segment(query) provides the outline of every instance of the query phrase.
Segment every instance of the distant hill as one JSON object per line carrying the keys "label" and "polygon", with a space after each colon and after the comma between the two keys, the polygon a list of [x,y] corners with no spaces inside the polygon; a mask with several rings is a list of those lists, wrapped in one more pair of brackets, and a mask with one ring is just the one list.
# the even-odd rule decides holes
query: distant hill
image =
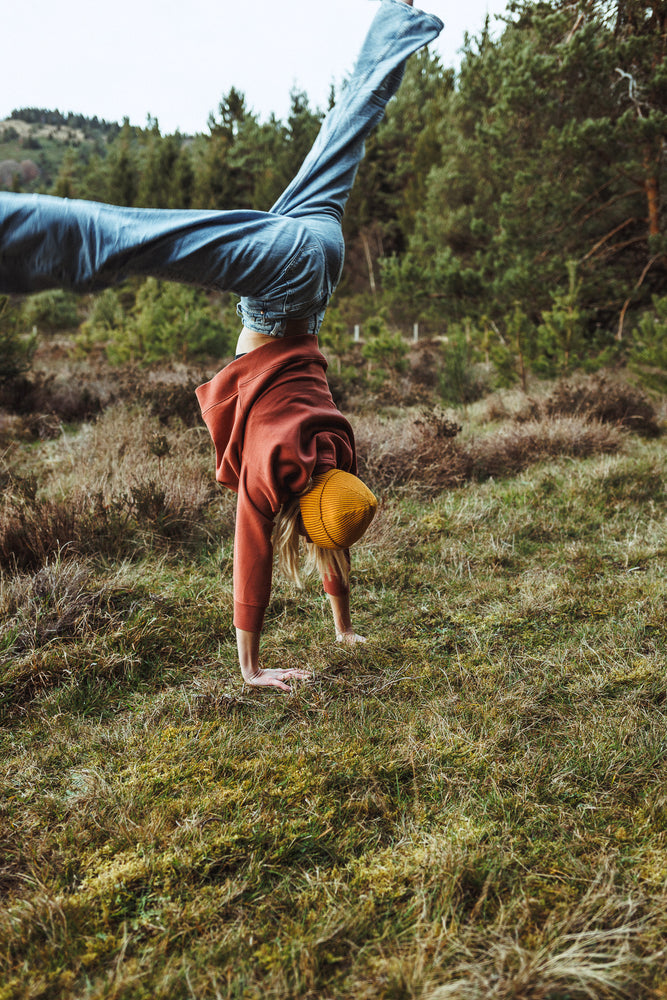
{"label": "distant hill", "polygon": [[69,112],[64,114],[59,111],[40,108],[22,108],[13,110],[4,124],[10,124],[17,121],[31,125],[46,127],[51,126],[57,129],[65,129],[79,133],[82,138],[93,139],[102,135],[109,139],[119,132],[121,126],[116,122],[109,122],[96,116],[92,118],[79,113]]}
{"label": "distant hill", "polygon": [[67,149],[77,148],[86,156],[93,148],[103,154],[107,144],[120,130],[121,125],[71,112],[64,114],[58,111],[35,108],[25,108],[12,111],[9,117],[0,123],[0,188],[13,188],[27,192],[48,190],[56,178]]}

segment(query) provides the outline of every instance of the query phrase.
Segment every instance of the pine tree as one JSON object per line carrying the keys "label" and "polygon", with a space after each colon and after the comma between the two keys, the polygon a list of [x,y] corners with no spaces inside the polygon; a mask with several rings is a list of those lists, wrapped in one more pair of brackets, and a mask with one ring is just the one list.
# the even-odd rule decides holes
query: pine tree
{"label": "pine tree", "polygon": [[394,288],[405,285],[398,272],[421,273],[428,294],[421,301],[426,313],[444,320],[487,313],[502,326],[518,300],[536,329],[553,293],[566,288],[567,261],[577,260],[581,303],[588,315],[587,337],[598,340],[603,330],[610,339],[629,301],[641,305],[664,279],[658,274],[664,245],[661,187],[665,181],[663,154],[666,125],[664,36],[651,8],[634,6],[621,31],[599,5],[572,3],[523,3],[512,6],[516,20],[508,24],[500,42],[492,43],[486,30],[465,54],[457,89],[445,106],[442,120],[440,163],[430,173],[423,212],[418,213],[409,253],[393,271]]}

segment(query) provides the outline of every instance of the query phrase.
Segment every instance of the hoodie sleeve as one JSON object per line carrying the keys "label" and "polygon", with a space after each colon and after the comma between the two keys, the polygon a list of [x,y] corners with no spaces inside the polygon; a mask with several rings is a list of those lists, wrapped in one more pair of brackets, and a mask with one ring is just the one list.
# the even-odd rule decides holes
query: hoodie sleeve
{"label": "hoodie sleeve", "polygon": [[273,562],[272,534],[273,526],[273,515],[267,500],[265,510],[260,509],[250,498],[247,487],[246,476],[242,474],[239,485],[234,546],[234,626],[246,631],[261,632],[265,611],[270,598]]}

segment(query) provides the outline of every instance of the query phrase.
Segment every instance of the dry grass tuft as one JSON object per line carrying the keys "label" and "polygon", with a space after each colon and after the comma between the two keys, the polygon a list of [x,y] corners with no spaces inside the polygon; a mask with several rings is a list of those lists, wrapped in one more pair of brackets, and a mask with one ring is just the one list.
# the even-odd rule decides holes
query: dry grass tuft
{"label": "dry grass tuft", "polygon": [[455,956],[450,954],[452,981],[426,991],[425,1000],[554,1000],[561,997],[571,1000],[607,1000],[638,995],[638,973],[651,964],[652,958],[643,955],[640,939],[648,921],[637,916],[638,904],[627,898],[617,897],[611,884],[601,889],[599,879],[569,915],[548,921],[533,948],[520,942],[521,929],[515,916],[506,916],[500,925],[485,932],[474,931],[457,943]]}
{"label": "dry grass tuft", "polygon": [[80,514],[79,504],[71,500],[27,500],[5,495],[0,506],[0,567],[16,571],[34,569],[43,565],[49,557],[73,544],[77,534],[77,525]]}
{"label": "dry grass tuft", "polygon": [[372,488],[381,491],[409,486],[432,493],[458,486],[467,481],[513,475],[540,461],[558,456],[577,457],[614,453],[622,447],[622,434],[616,427],[574,416],[565,418],[547,417],[527,423],[504,426],[499,432],[478,438],[461,440],[454,437],[461,428],[450,418],[436,414],[429,418],[386,420],[376,417],[360,418],[355,428],[359,454],[360,477]]}
{"label": "dry grass tuft", "polygon": [[99,627],[111,617],[105,607],[109,588],[94,586],[91,567],[75,559],[64,560],[59,556],[48,562],[34,574],[18,574],[7,580],[0,579],[0,609],[8,629],[14,633],[13,653],[22,653],[43,647],[54,639],[74,637],[92,628]]}
{"label": "dry grass tuft", "polygon": [[533,420],[543,414],[551,417],[562,416],[574,416],[623,428],[650,438],[660,436],[660,427],[655,407],[641,389],[617,378],[596,374],[559,382],[544,400],[529,399],[525,408],[516,415],[518,420]]}

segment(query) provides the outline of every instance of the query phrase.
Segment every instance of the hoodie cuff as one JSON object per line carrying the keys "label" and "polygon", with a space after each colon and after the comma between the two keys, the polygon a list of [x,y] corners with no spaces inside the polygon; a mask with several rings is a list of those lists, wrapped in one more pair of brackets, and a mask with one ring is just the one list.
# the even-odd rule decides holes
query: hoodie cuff
{"label": "hoodie cuff", "polygon": [[234,606],[234,626],[244,631],[253,632],[261,632],[265,614],[265,608],[241,603],[235,601]]}

